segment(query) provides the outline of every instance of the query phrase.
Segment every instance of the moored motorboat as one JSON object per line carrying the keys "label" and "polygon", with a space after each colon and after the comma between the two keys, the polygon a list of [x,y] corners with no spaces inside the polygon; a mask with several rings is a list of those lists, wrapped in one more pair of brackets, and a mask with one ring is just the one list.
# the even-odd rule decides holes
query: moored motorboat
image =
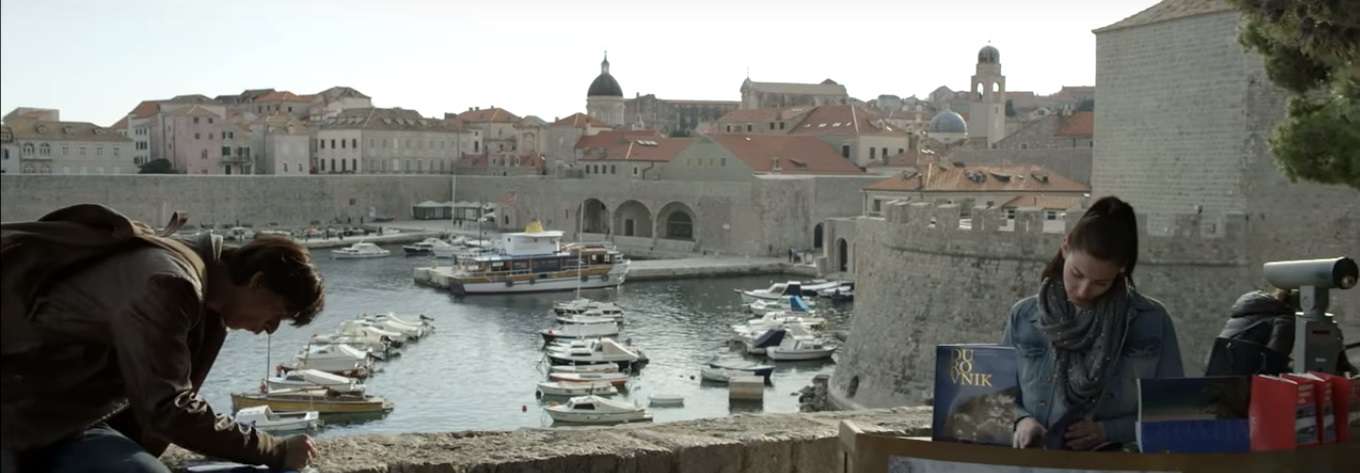
{"label": "moored motorboat", "polygon": [[372,395],[342,394],[322,388],[306,389],[272,390],[266,393],[231,393],[233,410],[239,410],[250,407],[267,406],[276,411],[316,411],[322,414],[335,413],[367,413],[388,412],[393,408],[393,404],[384,398]]}
{"label": "moored motorboat", "polygon": [[348,247],[337,249],[331,251],[333,258],[338,259],[355,259],[385,257],[390,255],[390,251],[368,242],[358,242]]}
{"label": "moored motorboat", "polygon": [[555,381],[560,381],[572,383],[585,383],[604,382],[616,386],[625,386],[629,379],[629,374],[620,372],[583,372],[581,373],[549,373],[549,379]]}
{"label": "moored motorboat", "polygon": [[775,368],[773,365],[758,364],[749,362],[727,361],[720,361],[715,358],[701,367],[700,374],[702,379],[719,382],[728,382],[731,378],[739,376],[758,376],[768,380]]}
{"label": "moored motorboat", "polygon": [[650,406],[655,406],[676,407],[684,405],[684,396],[673,394],[659,394],[655,393],[650,395],[649,396]]}
{"label": "moored motorboat", "polygon": [[545,409],[550,418],[557,422],[584,423],[617,423],[641,421],[652,421],[652,415],[647,409],[623,402],[592,395],[572,398],[565,404],[551,406]]}
{"label": "moored motorboat", "polygon": [[617,389],[610,381],[573,382],[565,381],[538,382],[537,389],[540,396],[575,396],[590,395],[609,396],[619,394]]}
{"label": "moored motorboat", "polygon": [[806,361],[830,358],[838,347],[827,343],[821,337],[795,336],[786,338],[778,345],[765,348],[765,355],[768,359],[779,361]]}
{"label": "moored motorboat", "polygon": [[546,343],[561,339],[585,339],[590,338],[613,337],[618,335],[620,330],[617,321],[610,319],[592,319],[569,324],[564,324],[554,328],[540,330],[539,332]]}
{"label": "moored motorboat", "polygon": [[266,390],[278,390],[317,387],[322,387],[340,393],[363,394],[366,386],[355,379],[336,375],[313,369],[303,369],[286,372],[280,375],[266,379]]}
{"label": "moored motorboat", "polygon": [[315,428],[319,425],[320,413],[315,411],[275,412],[267,405],[261,405],[241,409],[235,413],[233,420],[238,424],[247,425],[263,431],[284,431],[307,430]]}
{"label": "moored motorboat", "polygon": [[549,371],[552,373],[582,373],[593,372],[597,373],[608,372],[619,372],[618,365],[613,363],[598,363],[596,364],[560,365],[550,366]]}
{"label": "moored motorboat", "polygon": [[615,340],[606,338],[591,341],[583,347],[574,346],[567,348],[550,346],[545,349],[545,353],[552,365],[598,364],[604,362],[616,363],[622,371],[637,371],[643,367],[650,361],[642,350],[631,347],[625,347]]}

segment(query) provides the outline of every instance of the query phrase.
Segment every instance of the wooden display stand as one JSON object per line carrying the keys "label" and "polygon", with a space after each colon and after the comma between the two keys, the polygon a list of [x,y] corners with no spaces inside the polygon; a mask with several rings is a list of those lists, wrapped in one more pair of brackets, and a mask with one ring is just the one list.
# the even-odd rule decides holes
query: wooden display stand
{"label": "wooden display stand", "polygon": [[866,429],[850,421],[841,421],[840,438],[845,456],[845,473],[970,473],[974,472],[1017,473],[1218,473],[1360,473],[1360,441],[1318,446],[1286,451],[1218,454],[1151,454],[1112,452],[1077,452],[1011,448],[957,443],[931,442],[928,437],[904,437]]}

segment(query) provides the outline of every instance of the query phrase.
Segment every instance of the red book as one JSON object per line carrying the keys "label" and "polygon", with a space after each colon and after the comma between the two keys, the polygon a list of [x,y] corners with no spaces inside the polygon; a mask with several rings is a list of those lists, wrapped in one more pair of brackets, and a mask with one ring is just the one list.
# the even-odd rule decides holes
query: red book
{"label": "red book", "polygon": [[1312,383],[1300,383],[1276,376],[1258,375],[1252,378],[1249,409],[1249,430],[1251,449],[1255,451],[1288,450],[1316,444],[1318,440],[1316,406]]}
{"label": "red book", "polygon": [[1360,377],[1348,378],[1344,376],[1318,372],[1308,372],[1327,381],[1332,398],[1332,409],[1338,442],[1347,442],[1353,440],[1360,440]]}
{"label": "red book", "polygon": [[1335,443],[1337,439],[1336,430],[1336,419],[1334,415],[1334,406],[1332,396],[1332,390],[1327,381],[1313,374],[1283,374],[1282,377],[1302,384],[1311,384],[1313,388],[1313,393],[1318,443],[1327,444]]}

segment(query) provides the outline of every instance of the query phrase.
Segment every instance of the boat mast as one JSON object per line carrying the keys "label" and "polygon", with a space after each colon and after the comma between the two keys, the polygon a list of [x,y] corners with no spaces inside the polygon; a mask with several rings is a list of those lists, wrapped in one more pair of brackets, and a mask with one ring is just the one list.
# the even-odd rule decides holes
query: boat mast
{"label": "boat mast", "polygon": [[584,201],[582,201],[578,213],[578,243],[576,249],[578,256],[578,274],[577,281],[576,300],[581,298],[583,267],[583,260],[582,255],[583,245],[584,211]]}

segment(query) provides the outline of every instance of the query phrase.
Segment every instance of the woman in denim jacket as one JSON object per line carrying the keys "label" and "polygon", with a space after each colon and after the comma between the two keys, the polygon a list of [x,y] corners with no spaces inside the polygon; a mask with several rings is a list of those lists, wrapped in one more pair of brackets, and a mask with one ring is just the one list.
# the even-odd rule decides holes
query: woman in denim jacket
{"label": "woman in denim jacket", "polygon": [[1116,197],[1104,197],[1093,204],[1064,239],[1061,248],[1044,271],[1038,295],[1026,298],[1014,304],[1001,343],[1016,349],[1020,390],[1015,405],[1014,447],[1023,448],[1040,447],[1054,449],[1089,450],[1110,443],[1134,443],[1138,400],[1137,379],[1183,377],[1183,367],[1172,319],[1160,302],[1136,292],[1132,278],[1138,256],[1137,219],[1131,206]]}

